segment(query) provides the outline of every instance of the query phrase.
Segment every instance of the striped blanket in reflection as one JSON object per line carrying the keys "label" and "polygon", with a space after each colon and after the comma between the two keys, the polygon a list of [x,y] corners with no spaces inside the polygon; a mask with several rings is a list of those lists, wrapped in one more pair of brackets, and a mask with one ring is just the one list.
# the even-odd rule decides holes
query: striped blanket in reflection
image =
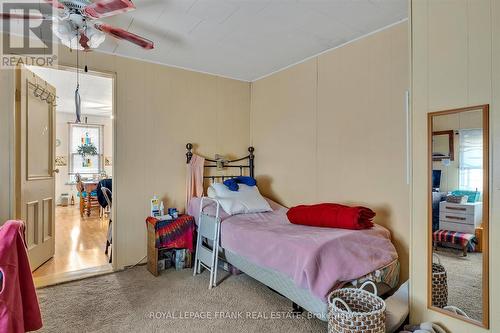
{"label": "striped blanket in reflection", "polygon": [[478,242],[476,237],[472,234],[454,231],[446,230],[441,229],[434,232],[433,235],[433,242],[445,242],[453,244],[459,245],[463,247],[467,246],[467,250],[471,252],[475,251],[475,247]]}

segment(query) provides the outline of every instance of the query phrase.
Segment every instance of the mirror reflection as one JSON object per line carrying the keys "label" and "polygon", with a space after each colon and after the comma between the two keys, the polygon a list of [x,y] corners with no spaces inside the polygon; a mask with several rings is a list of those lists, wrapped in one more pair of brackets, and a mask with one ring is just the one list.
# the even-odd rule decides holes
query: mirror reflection
{"label": "mirror reflection", "polygon": [[485,265],[487,221],[485,198],[487,199],[487,183],[485,179],[487,169],[488,143],[487,132],[484,127],[487,108],[478,107],[477,109],[467,109],[452,111],[438,112],[430,115],[430,146],[432,150],[431,161],[432,168],[430,176],[431,187],[432,213],[430,224],[432,244],[431,293],[430,298],[431,306],[451,313],[464,319],[483,322],[487,304],[485,292]]}

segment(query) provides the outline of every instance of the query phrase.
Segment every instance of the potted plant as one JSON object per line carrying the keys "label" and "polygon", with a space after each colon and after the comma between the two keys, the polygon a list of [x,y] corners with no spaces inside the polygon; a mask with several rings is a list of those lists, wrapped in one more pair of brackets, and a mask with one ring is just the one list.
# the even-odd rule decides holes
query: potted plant
{"label": "potted plant", "polygon": [[82,167],[87,168],[92,166],[92,160],[87,157],[92,156],[98,155],[97,148],[93,143],[89,142],[79,146],[77,149],[77,153],[82,156]]}
{"label": "potted plant", "polygon": [[98,154],[97,149],[97,147],[92,143],[86,143],[88,144],[83,144],[78,147],[76,152],[84,158],[88,156],[94,156]]}

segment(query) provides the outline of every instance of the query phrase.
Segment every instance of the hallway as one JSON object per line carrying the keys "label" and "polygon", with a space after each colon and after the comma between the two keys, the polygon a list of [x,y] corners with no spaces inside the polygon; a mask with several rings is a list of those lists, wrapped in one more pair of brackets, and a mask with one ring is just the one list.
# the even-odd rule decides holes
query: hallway
{"label": "hallway", "polygon": [[45,263],[33,272],[34,279],[43,278],[48,278],[70,272],[81,271],[79,270],[106,266],[112,267],[108,263],[109,257],[104,253],[105,249],[108,226],[108,218],[99,218],[98,211],[93,211],[91,216],[81,218],[78,205],[64,207],[56,206],[56,212],[55,233],[56,237],[54,257]]}

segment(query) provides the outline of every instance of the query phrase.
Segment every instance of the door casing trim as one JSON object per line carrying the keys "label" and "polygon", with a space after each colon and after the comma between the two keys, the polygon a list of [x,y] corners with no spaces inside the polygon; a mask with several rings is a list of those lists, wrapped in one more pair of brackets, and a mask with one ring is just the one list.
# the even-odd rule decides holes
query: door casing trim
{"label": "door casing trim", "polygon": [[[11,130],[10,159],[9,163],[10,171],[10,216],[14,218],[17,216],[20,191],[20,186],[18,176],[17,167],[20,165],[18,161],[20,157],[19,155],[20,143],[17,134],[17,127],[19,123],[20,99],[20,95],[18,100],[17,82],[21,79],[17,74],[17,70],[13,70],[13,90],[14,94],[13,105],[11,116]],[[113,171],[113,202],[116,203],[119,197],[118,192],[119,187],[116,181],[117,167],[116,163],[117,149],[117,106],[117,90],[116,88],[117,76],[116,72],[89,70],[86,72],[79,67],[78,72],[112,79],[112,117],[112,137],[113,147],[112,151]],[[118,260],[117,241],[117,231],[119,224],[117,221],[116,204],[112,204],[112,211],[113,220],[112,237],[113,241],[111,245],[112,255],[111,271],[117,271],[122,270],[125,266],[119,266]],[[71,274],[71,280],[77,279],[79,273],[82,278],[101,274],[99,273],[89,275],[88,269],[92,272],[93,268],[76,271]],[[53,69],[77,72],[77,67],[70,64],[59,64]],[[109,264],[104,266],[109,267]]]}

